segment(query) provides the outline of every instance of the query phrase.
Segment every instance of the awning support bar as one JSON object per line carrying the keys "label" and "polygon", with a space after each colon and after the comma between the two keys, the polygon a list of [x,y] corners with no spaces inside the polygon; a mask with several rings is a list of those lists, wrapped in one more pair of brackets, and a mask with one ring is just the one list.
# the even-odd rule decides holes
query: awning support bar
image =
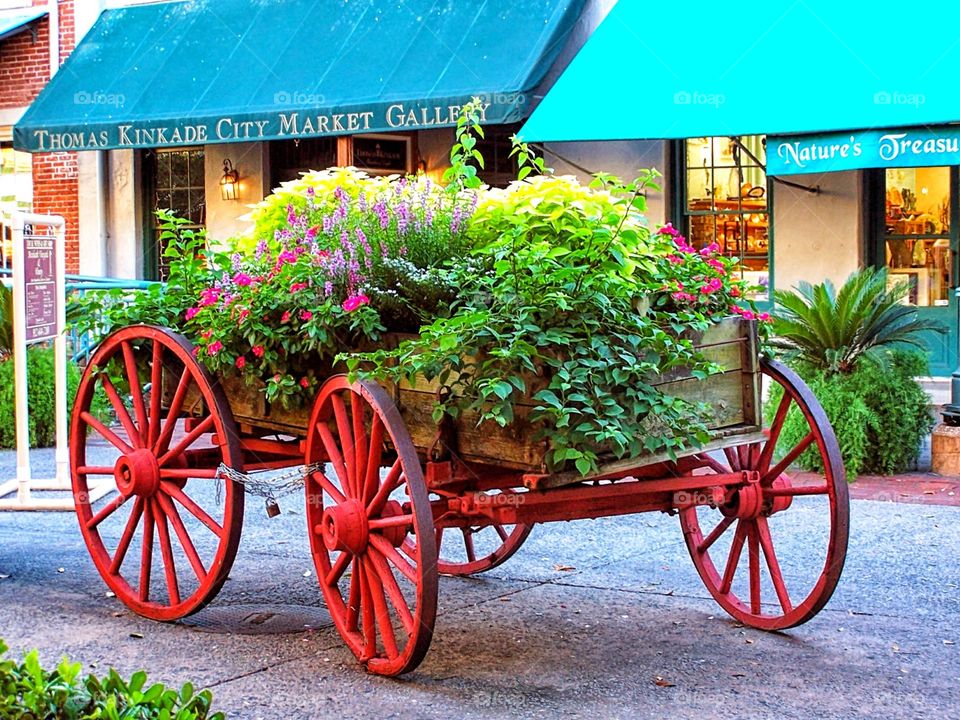
{"label": "awning support bar", "polygon": [[[819,185],[811,187],[787,180],[782,179],[773,175],[772,180],[777,183],[805,191],[812,194],[819,194],[821,190]],[[766,173],[766,165],[757,158],[741,141],[739,136],[731,136],[731,139],[738,148],[743,152],[757,165],[762,167]]]}

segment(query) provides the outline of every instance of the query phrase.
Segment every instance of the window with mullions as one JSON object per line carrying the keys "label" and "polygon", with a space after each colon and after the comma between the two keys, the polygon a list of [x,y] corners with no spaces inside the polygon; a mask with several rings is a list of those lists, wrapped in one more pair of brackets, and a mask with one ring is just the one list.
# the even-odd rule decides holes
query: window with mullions
{"label": "window with mullions", "polygon": [[[14,150],[12,142],[0,142],[0,218],[15,211],[30,212],[32,208],[32,155]],[[0,239],[0,266],[9,267],[11,263],[11,239],[8,228],[4,228],[5,236]]]}
{"label": "window with mullions", "polygon": [[736,139],[725,137],[709,137],[684,140],[681,156],[682,211],[686,233],[691,244],[698,249],[716,243],[724,255],[739,260],[741,273],[750,283],[765,289],[757,293],[756,300],[766,300],[769,281],[771,231],[768,198],[769,189],[765,169],[765,137],[749,136]]}
{"label": "window with mullions", "polygon": [[169,209],[176,215],[190,221],[186,228],[195,229],[203,228],[206,220],[204,149],[176,149],[172,150],[153,150],[145,152],[143,158],[143,174],[147,191],[149,216],[146,220],[148,231],[145,275],[150,278],[164,280],[167,274],[167,264],[164,258],[165,246],[159,241],[160,231],[155,211],[159,209]]}
{"label": "window with mullions", "polygon": [[488,126],[483,128],[485,138],[477,138],[476,149],[480,151],[484,159],[484,169],[478,169],[478,177],[485,183],[493,187],[505,187],[517,178],[518,168],[516,158],[510,156],[513,148],[512,137],[518,132],[522,124],[515,124]]}

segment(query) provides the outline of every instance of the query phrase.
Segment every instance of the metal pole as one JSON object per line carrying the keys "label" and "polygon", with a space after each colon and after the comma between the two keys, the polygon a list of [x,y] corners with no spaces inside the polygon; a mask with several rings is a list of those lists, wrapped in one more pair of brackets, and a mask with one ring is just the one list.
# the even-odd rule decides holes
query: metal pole
{"label": "metal pole", "polygon": [[29,448],[28,400],[25,292],[24,278],[25,270],[24,243],[24,217],[15,212],[12,217],[13,263],[14,277],[13,292],[14,314],[14,346],[13,350],[15,367],[15,425],[18,502],[23,504],[30,503],[31,470]]}
{"label": "metal pole", "polygon": [[56,292],[57,304],[56,308],[58,332],[54,342],[55,360],[55,390],[56,448],[55,453],[56,471],[55,480],[58,487],[66,489],[70,487],[68,450],[67,415],[67,354],[66,303],[64,282],[65,276],[65,223],[61,222],[55,226],[56,237],[55,256],[55,273],[57,284]]}
{"label": "metal pole", "polygon": [[[946,425],[953,426],[960,426],[960,365],[956,368],[951,375],[951,402],[944,406],[942,413],[943,421]],[[956,328],[958,349],[958,363],[960,363],[960,285],[955,290],[955,303],[957,308],[958,320]]]}

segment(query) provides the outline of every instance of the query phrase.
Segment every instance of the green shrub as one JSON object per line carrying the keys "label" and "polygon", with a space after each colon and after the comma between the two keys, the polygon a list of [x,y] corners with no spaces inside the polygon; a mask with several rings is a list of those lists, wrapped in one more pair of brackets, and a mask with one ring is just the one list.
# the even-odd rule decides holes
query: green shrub
{"label": "green shrub", "polygon": [[[835,431],[848,476],[852,480],[859,474],[891,474],[907,470],[916,462],[922,440],[930,431],[934,422],[928,407],[928,396],[915,380],[915,376],[928,374],[926,356],[919,351],[887,350],[882,356],[860,357],[853,371],[846,373],[830,373],[807,364],[797,364],[796,369],[820,401]],[[794,447],[810,429],[794,405],[786,420],[782,433],[784,447]],[[820,455],[809,448],[799,459],[799,464],[806,469],[822,473],[823,468]],[[774,385],[764,409],[770,421],[782,396],[782,388]]]}
{"label": "green shrub", "polygon": [[[207,690],[196,693],[188,682],[178,692],[159,683],[146,687],[146,672],[138,671],[126,682],[112,668],[104,679],[90,674],[85,680],[80,677],[81,665],[63,659],[56,670],[48,671],[41,666],[36,651],[32,651],[19,663],[9,659],[0,659],[0,719],[17,720],[223,720],[223,713],[209,713],[213,695]],[[7,646],[0,639],[0,658],[7,652]]]}
{"label": "green shrub", "polygon": [[[27,351],[28,379],[29,436],[31,447],[48,447],[55,443],[55,375],[54,371],[55,355],[52,348],[34,347]],[[7,449],[15,448],[15,371],[13,357],[0,361],[0,448]],[[70,362],[67,374],[68,396],[68,412],[79,383],[80,371]]]}

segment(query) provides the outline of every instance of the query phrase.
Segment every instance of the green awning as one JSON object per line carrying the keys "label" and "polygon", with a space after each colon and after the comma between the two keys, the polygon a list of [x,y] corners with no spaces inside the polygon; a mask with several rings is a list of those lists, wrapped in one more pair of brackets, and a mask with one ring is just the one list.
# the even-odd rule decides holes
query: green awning
{"label": "green awning", "polygon": [[4,11],[0,12],[0,41],[24,31],[28,29],[33,22],[45,17],[48,13],[46,9],[27,8],[10,11]]}
{"label": "green awning", "polygon": [[[805,0],[738,5],[714,2],[622,2],[614,7],[524,125],[520,134],[527,141],[655,139],[760,134],[785,134],[924,125],[960,121],[960,95],[956,88],[960,56],[960,11],[955,0],[928,0],[912,8],[897,0],[877,0],[868,4],[830,0]],[[909,50],[899,43],[909,36]]]}
{"label": "green awning", "polygon": [[14,129],[15,146],[28,152],[171,146],[419,129],[454,125],[459,108],[474,95],[486,101],[486,123],[512,123],[526,117],[530,94],[553,63],[581,11],[584,0],[457,1],[453,0],[216,0],[137,5],[105,11]]}

